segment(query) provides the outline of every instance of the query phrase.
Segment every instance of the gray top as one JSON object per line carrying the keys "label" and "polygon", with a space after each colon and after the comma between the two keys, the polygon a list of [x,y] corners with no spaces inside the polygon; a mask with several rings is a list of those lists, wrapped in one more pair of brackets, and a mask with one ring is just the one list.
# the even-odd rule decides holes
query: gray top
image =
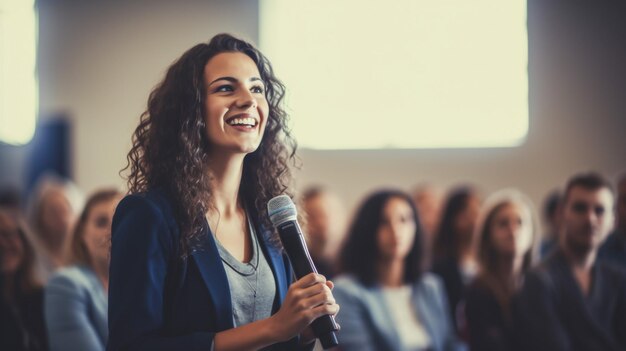
{"label": "gray top", "polygon": [[252,259],[247,263],[243,263],[234,257],[217,241],[217,245],[227,276],[230,289],[233,311],[234,323],[235,327],[244,325],[252,322],[270,317],[276,293],[276,287],[273,273],[259,245],[254,228],[248,220],[248,225],[252,243]]}

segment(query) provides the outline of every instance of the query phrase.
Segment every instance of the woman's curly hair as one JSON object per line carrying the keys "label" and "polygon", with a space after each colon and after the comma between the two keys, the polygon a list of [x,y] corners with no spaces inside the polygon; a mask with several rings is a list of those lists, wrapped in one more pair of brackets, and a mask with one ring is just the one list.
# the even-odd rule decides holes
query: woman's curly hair
{"label": "woman's curly hair", "polygon": [[267,216],[266,203],[273,197],[289,191],[291,184],[291,173],[289,165],[295,160],[296,143],[287,126],[288,117],[281,106],[285,91],[284,86],[275,76],[268,59],[249,43],[227,34],[219,34],[212,38],[209,43],[198,44],[187,51],[169,68],[163,81],[149,95],[147,110],[141,115],[140,122],[133,135],[131,149],[127,156],[128,165],[121,171],[131,169],[127,179],[130,193],[138,193],[157,188],[161,189],[178,205],[173,207],[180,227],[183,254],[189,254],[202,230],[211,201],[210,175],[207,170],[208,164],[207,150],[211,147],[206,132],[205,113],[206,85],[204,79],[204,70],[208,61],[217,54],[227,52],[242,52],[255,62],[266,88],[266,96],[269,106],[268,119],[262,140],[258,148],[244,159],[241,193],[245,202],[267,228],[272,228]]}

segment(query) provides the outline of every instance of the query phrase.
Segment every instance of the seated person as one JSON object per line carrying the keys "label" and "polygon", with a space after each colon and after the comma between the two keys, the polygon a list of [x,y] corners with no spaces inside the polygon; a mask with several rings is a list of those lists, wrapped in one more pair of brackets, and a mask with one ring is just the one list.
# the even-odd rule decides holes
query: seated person
{"label": "seated person", "polygon": [[455,348],[455,333],[450,320],[444,287],[440,279],[432,274],[421,271],[422,232],[415,206],[408,195],[399,191],[381,191],[369,196],[361,206],[357,213],[340,256],[342,275],[335,280],[334,296],[341,307],[341,313],[336,316],[342,330],[338,334],[341,351],[357,351],[451,350]]}
{"label": "seated person", "polygon": [[465,301],[465,311],[470,349],[478,351],[505,351],[514,349],[510,304],[513,294],[518,290],[524,274],[530,267],[536,255],[533,249],[537,246],[536,222],[533,216],[530,201],[522,194],[514,190],[504,190],[491,195],[486,201],[481,211],[477,226],[477,243],[479,271],[477,276],[467,289]]}
{"label": "seated person", "polygon": [[26,234],[23,223],[14,209],[0,208],[0,350],[32,351],[47,350],[47,343],[43,312],[43,288],[36,278],[35,267],[36,258],[34,249]]}
{"label": "seated person", "polygon": [[111,223],[115,208],[122,194],[115,190],[101,190],[91,196],[78,220],[72,240],[72,258],[73,264],[58,271],[53,275],[46,286],[45,299],[45,315],[51,351],[88,350],[105,350],[108,337],[107,316],[108,300],[107,296],[110,254]]}
{"label": "seated person", "polygon": [[591,173],[574,176],[567,184],[564,195],[561,229],[558,248],[535,270],[528,274],[521,291],[514,301],[513,308],[514,323],[519,339],[520,350],[553,351],[566,350],[570,351],[597,350],[609,351],[626,349],[626,277],[614,267],[596,261],[596,255],[600,246],[613,227],[614,196],[609,183],[599,175]]}
{"label": "seated person", "polygon": [[311,187],[304,192],[302,199],[302,204],[304,212],[306,216],[305,234],[309,251],[318,273],[323,275],[328,279],[332,278],[336,270],[336,252],[344,234],[345,211],[341,199],[334,193],[326,188],[318,187]]}
{"label": "seated person", "polygon": [[480,199],[475,189],[468,187],[460,187],[452,190],[446,199],[441,219],[435,239],[433,249],[433,264],[431,270],[441,278],[444,284],[450,310],[450,315],[455,328],[465,329],[460,323],[465,319],[462,314],[464,310],[460,302],[464,299],[466,288],[475,277],[478,269],[474,242],[475,226],[480,206]]}

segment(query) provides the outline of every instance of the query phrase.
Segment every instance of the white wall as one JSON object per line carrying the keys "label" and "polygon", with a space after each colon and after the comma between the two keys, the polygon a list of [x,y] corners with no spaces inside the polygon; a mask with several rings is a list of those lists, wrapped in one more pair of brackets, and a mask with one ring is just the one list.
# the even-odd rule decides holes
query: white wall
{"label": "white wall", "polygon": [[[530,0],[529,8],[530,74],[530,129],[527,142],[519,148],[472,150],[343,151],[339,152],[301,150],[304,168],[298,174],[297,187],[320,183],[335,188],[351,208],[367,192],[379,186],[396,186],[409,190],[415,183],[426,181],[444,186],[467,182],[474,182],[486,192],[506,186],[517,186],[539,203],[546,192],[561,184],[574,172],[593,169],[612,177],[626,167],[626,69],[623,64],[626,54],[623,43],[626,26],[619,17],[622,5],[573,5],[566,1],[549,2]],[[130,138],[151,89],[161,78],[167,66],[185,50],[219,32],[231,32],[256,41],[258,34],[257,1],[170,1],[166,0],[96,1],[45,0],[40,2],[40,33],[39,69],[41,88],[41,110],[43,114],[67,111],[74,122],[74,162],[76,181],[86,192],[102,185],[123,184],[117,173],[125,164],[125,156],[130,146]]]}
{"label": "white wall", "polygon": [[126,156],[131,144],[131,136],[146,105],[149,92],[163,77],[167,67],[185,51],[197,43],[208,41],[214,35],[221,32],[229,32],[256,42],[258,38],[257,1],[243,0],[221,1],[189,0],[184,1],[154,0],[111,1],[105,0],[83,1],[61,0],[41,0],[39,4],[40,31],[39,66],[41,113],[43,117],[58,112],[66,112],[73,122],[74,174],[78,185],[87,192],[103,185],[124,185],[118,173],[126,164]]}

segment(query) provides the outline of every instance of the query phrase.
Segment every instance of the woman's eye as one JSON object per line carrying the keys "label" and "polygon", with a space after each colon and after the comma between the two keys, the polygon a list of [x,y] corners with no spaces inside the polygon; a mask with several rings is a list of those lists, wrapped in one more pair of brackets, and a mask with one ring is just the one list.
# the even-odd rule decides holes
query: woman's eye
{"label": "woman's eye", "polygon": [[251,90],[253,93],[257,93],[262,94],[264,92],[264,88],[260,86],[255,86],[251,88]]}
{"label": "woman's eye", "polygon": [[228,85],[223,85],[216,88],[215,92],[232,92],[233,90],[232,86]]}
{"label": "woman's eye", "polygon": [[96,227],[99,228],[103,229],[108,227],[109,225],[109,219],[106,217],[103,216],[101,217],[96,218],[95,223]]}

